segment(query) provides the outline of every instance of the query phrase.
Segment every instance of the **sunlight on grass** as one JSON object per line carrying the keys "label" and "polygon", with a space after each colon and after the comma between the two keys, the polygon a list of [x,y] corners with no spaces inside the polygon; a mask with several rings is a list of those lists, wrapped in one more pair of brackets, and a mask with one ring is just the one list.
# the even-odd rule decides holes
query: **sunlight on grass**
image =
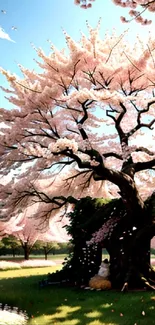
{"label": "sunlight on grass", "polygon": [[132,325],[136,324],[141,325],[155,325],[154,312],[155,293],[151,292],[131,292],[124,294],[113,291],[103,292],[81,290],[76,288],[67,287],[62,287],[58,285],[41,288],[39,286],[39,281],[46,278],[48,273],[53,272],[57,269],[61,269],[61,265],[56,267],[29,269],[24,269],[4,271],[0,271],[0,302],[12,306],[17,306],[21,310],[25,310],[29,318],[27,325]]}
{"label": "sunlight on grass", "polygon": [[106,303],[100,306],[103,308],[109,308],[114,304],[110,303],[112,304]]}
{"label": "sunlight on grass", "polygon": [[53,267],[39,268],[29,268],[31,269],[26,268],[17,270],[13,270],[1,271],[0,274],[0,278],[13,278],[22,277],[26,277],[34,275],[40,275],[47,274],[51,272],[55,272],[56,270],[61,269],[61,266],[51,266]]}
{"label": "sunlight on grass", "polygon": [[64,305],[66,306],[61,306],[57,308],[57,312],[52,316],[51,315],[51,319],[58,318],[66,318],[70,315],[68,314],[71,314],[76,311],[80,310],[80,306],[70,307],[72,306],[68,306]]}
{"label": "sunlight on grass", "polygon": [[100,320],[95,320],[91,322],[90,321],[88,325],[115,325],[118,323],[107,323],[109,324],[99,321]]}
{"label": "sunlight on grass", "polygon": [[57,313],[53,314],[55,315],[44,315],[40,317],[38,317],[29,321],[28,324],[29,325],[42,325],[44,324],[49,325],[53,324],[54,325],[78,325],[80,322],[80,320],[76,319],[67,319],[67,315],[66,314],[66,318],[64,313],[61,314]]}
{"label": "sunlight on grass", "polygon": [[93,311],[86,314],[85,315],[85,316],[90,318],[94,318],[102,316],[102,313],[96,310]]}
{"label": "sunlight on grass", "polygon": [[72,319],[72,317],[73,313],[78,311],[82,308],[80,306],[70,307],[72,306],[64,305],[66,306],[61,306],[57,308],[57,312],[55,314],[51,315],[50,314],[50,319],[52,320],[54,324],[58,321],[61,321],[61,324],[65,325],[65,324],[67,325],[67,320],[68,318],[68,323],[74,325],[75,323],[75,325],[79,323],[79,320],[75,319]]}

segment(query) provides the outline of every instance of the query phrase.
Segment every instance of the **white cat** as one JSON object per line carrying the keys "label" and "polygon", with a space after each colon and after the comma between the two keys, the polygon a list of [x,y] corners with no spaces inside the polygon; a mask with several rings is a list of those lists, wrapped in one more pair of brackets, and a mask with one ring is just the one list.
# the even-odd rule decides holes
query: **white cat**
{"label": "white cat", "polygon": [[104,279],[108,279],[110,274],[109,267],[109,263],[107,259],[106,259],[103,261],[102,262],[99,269],[98,274],[99,275],[103,277]]}

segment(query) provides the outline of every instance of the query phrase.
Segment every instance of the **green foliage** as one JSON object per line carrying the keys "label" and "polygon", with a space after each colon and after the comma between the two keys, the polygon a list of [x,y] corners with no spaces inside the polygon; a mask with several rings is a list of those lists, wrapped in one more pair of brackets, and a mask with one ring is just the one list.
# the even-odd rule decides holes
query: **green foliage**
{"label": "green foliage", "polygon": [[4,244],[2,240],[0,240],[0,251],[3,247],[4,249]]}
{"label": "green foliage", "polygon": [[2,240],[2,241],[5,247],[8,248],[12,248],[10,249],[14,248],[15,249],[21,246],[20,241],[15,237],[11,235],[7,237],[4,237]]}
{"label": "green foliage", "polygon": [[[120,217],[122,223],[128,227],[128,222],[126,225],[126,218],[123,217],[126,215],[126,210],[124,204],[121,199],[107,200],[108,199],[86,197],[78,200],[73,211],[69,213],[70,224],[67,227],[68,235],[69,233],[72,237],[70,242],[72,246],[72,251],[66,259],[62,270],[58,273],[49,275],[49,282],[56,281],[62,281],[80,285],[87,284],[91,276],[92,276],[98,272],[98,269],[101,262],[101,258],[102,247],[99,245],[92,245],[88,246],[87,243],[91,238],[93,233],[102,227],[103,224],[111,218],[115,218]],[[149,213],[152,217],[153,205],[152,197],[146,204],[147,211],[149,211],[148,206],[150,209]],[[123,231],[122,230],[118,223],[115,231],[119,239],[119,231]],[[105,248],[107,243],[104,242]]]}
{"label": "green foliage", "polygon": [[46,242],[38,240],[35,244],[34,247],[34,249],[41,250],[47,249],[46,250],[48,254],[51,250],[52,252],[52,253],[59,250],[60,248],[59,243],[55,242],[51,241],[53,242]]}
{"label": "green foliage", "polygon": [[1,254],[10,254],[10,253],[14,256],[18,253],[19,253],[21,248],[21,244],[19,240],[15,237],[11,235],[6,237],[5,237],[2,239],[3,247],[1,247],[0,246],[0,250],[2,248],[1,252]]}
{"label": "green foliage", "polygon": [[49,275],[49,282],[55,281],[66,282],[79,285],[87,284],[90,277],[97,273],[102,257],[102,247],[99,245],[90,245],[88,246],[86,242],[91,239],[91,235],[102,226],[104,217],[108,219],[109,213],[109,208],[105,210],[105,207],[111,206],[111,210],[112,209],[114,202],[110,202],[110,200],[99,198],[92,199],[91,197],[86,197],[78,200],[73,211],[68,214],[70,220],[70,224],[66,227],[68,232],[72,237],[70,243],[72,246],[72,251],[66,259],[64,263],[64,267],[61,271],[54,274]]}
{"label": "green foliage", "polygon": [[91,238],[91,234],[95,231],[99,229],[99,228],[103,223],[103,210],[105,206],[109,203],[109,200],[101,198],[93,199],[90,197],[85,197],[87,198],[83,198],[77,202],[73,211],[69,213],[70,224],[66,227],[67,229],[68,234],[72,235],[71,243],[75,245],[77,240],[78,242],[80,238],[80,241],[84,240],[85,242]]}

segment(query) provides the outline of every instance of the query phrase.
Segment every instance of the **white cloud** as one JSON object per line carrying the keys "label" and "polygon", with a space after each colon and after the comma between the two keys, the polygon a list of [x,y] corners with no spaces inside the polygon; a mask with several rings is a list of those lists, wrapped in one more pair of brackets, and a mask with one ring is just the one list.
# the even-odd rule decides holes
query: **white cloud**
{"label": "white cloud", "polygon": [[10,36],[6,33],[2,27],[0,27],[0,37],[1,39],[5,39],[12,42],[16,42],[10,38]]}

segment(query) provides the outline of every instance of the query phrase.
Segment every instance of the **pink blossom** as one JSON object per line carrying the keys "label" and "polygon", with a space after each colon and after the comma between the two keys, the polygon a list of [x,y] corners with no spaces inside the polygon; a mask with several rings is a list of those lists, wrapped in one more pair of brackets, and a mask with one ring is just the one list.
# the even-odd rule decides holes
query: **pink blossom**
{"label": "pink blossom", "polygon": [[[138,12],[134,10],[130,10],[129,13],[129,15],[133,17],[131,20],[134,19],[135,19],[136,22],[141,23],[141,25],[147,25],[151,23],[151,20],[146,19],[142,17],[143,12],[146,11],[155,12],[155,3],[154,1],[144,0],[110,0],[117,6],[119,6],[123,8],[127,8],[136,9],[138,6],[140,9],[140,11]],[[76,0],[73,2],[77,5],[80,5],[81,8],[86,9],[91,8],[92,6],[91,2],[96,1],[94,0]],[[126,22],[130,22],[130,20],[131,19],[125,19],[127,18],[121,16],[120,18],[123,23]],[[140,19],[137,20],[138,17],[141,17],[141,21]]]}
{"label": "pink blossom", "polygon": [[113,230],[117,225],[117,224],[120,219],[121,218],[113,218],[109,219],[107,222],[106,221],[103,225],[99,230],[92,234],[92,236],[91,240],[86,243],[88,244],[99,243],[104,241],[107,237],[110,237],[111,233],[112,235]]}

